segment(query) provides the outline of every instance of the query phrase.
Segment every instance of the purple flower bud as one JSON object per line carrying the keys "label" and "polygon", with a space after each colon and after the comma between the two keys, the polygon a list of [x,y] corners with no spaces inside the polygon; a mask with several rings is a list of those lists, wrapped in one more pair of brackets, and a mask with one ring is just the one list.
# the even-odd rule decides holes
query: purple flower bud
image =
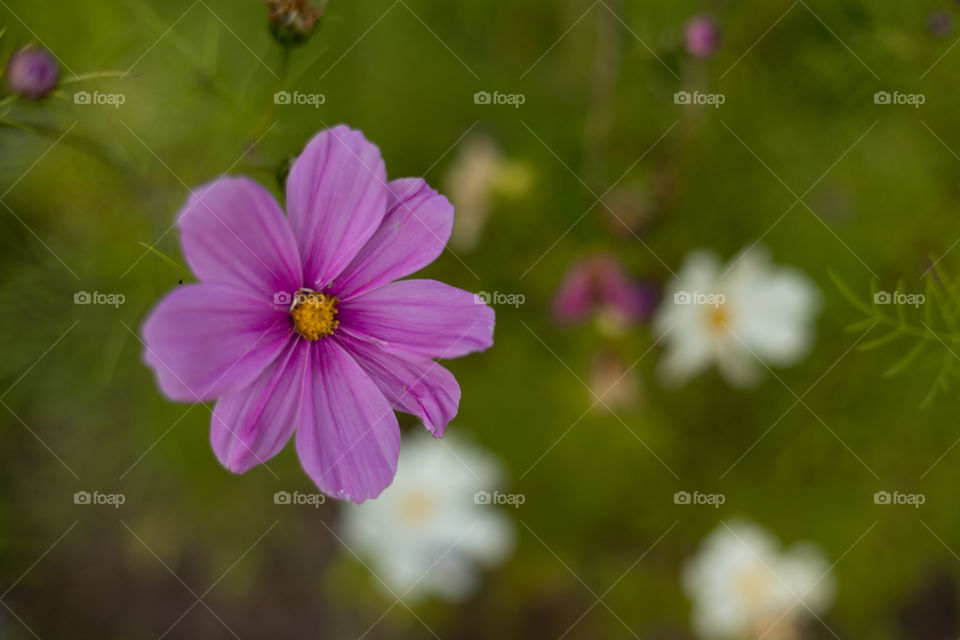
{"label": "purple flower bud", "polygon": [[696,15],[687,22],[684,35],[686,51],[691,55],[700,58],[706,58],[715,54],[720,47],[721,33],[719,25],[711,15]]}
{"label": "purple flower bud", "polygon": [[59,66],[55,58],[47,50],[31,47],[27,47],[13,54],[8,62],[6,72],[6,83],[10,91],[31,99],[38,99],[47,95],[55,86],[59,78]]}

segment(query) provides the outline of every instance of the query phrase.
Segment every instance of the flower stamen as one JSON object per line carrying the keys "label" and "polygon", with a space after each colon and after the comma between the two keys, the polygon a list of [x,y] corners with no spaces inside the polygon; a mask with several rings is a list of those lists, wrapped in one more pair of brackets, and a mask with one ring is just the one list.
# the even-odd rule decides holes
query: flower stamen
{"label": "flower stamen", "polygon": [[306,289],[302,289],[297,294],[291,307],[295,330],[309,341],[315,341],[334,332],[339,325],[339,321],[334,318],[338,311],[336,303],[340,301],[336,297]]}

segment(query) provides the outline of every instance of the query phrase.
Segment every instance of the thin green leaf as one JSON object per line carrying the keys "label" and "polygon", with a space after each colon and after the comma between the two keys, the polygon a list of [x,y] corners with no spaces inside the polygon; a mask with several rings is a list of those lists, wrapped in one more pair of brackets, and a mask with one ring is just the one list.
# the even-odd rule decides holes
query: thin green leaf
{"label": "thin green leaf", "polygon": [[847,325],[844,329],[845,332],[852,333],[861,332],[877,323],[877,321],[873,318],[865,318]]}
{"label": "thin green leaf", "polygon": [[901,332],[895,330],[879,338],[860,344],[857,348],[858,351],[869,351],[886,345],[891,343],[903,335]]}
{"label": "thin green leaf", "polygon": [[916,360],[931,341],[928,339],[923,339],[916,344],[903,358],[889,368],[883,373],[883,377],[888,378],[896,376]]}
{"label": "thin green leaf", "polygon": [[[897,303],[896,310],[898,321],[898,325],[902,327],[906,326],[905,306]],[[895,293],[905,293],[905,280],[901,277],[898,281]]]}
{"label": "thin green leaf", "polygon": [[187,269],[165,254],[154,247],[142,241],[138,243],[150,252],[156,255],[165,262],[174,267],[183,273],[193,281],[193,276]]}
{"label": "thin green leaf", "polygon": [[853,293],[847,285],[841,280],[837,274],[832,271],[828,271],[828,275],[834,283],[841,295],[852,305],[866,314],[872,316],[876,315],[875,310],[871,309],[860,297]]}

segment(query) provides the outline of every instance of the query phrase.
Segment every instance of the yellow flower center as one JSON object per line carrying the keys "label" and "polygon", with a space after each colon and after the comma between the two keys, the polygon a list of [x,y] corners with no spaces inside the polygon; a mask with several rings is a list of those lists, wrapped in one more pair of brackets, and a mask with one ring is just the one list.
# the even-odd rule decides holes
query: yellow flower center
{"label": "yellow flower center", "polygon": [[430,494],[423,490],[411,490],[407,494],[402,496],[400,501],[398,510],[401,519],[411,524],[423,523],[431,518],[437,507],[435,498]]}
{"label": "yellow flower center", "polygon": [[334,318],[338,311],[336,304],[339,300],[335,297],[303,288],[296,296],[291,311],[296,331],[309,341],[314,341],[331,334],[337,329],[340,322]]}
{"label": "yellow flower center", "polygon": [[725,306],[721,303],[708,312],[707,319],[707,324],[712,331],[718,333],[728,331],[728,323],[730,319],[728,311],[723,307]]}

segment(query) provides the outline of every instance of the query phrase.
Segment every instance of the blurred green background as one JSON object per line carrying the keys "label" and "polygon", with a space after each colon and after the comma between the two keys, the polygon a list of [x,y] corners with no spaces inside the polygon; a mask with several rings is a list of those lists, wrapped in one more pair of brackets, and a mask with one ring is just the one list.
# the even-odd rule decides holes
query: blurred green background
{"label": "blurred green background", "polygon": [[[145,242],[182,263],[173,217],[190,189],[225,172],[249,174],[278,192],[278,168],[318,130],[345,121],[381,147],[390,177],[421,176],[440,189],[464,139],[481,131],[532,176],[526,192],[496,199],[475,250],[447,252],[423,273],[468,290],[523,294],[525,305],[497,307],[496,343],[490,351],[448,363],[464,390],[459,416],[452,425],[501,458],[525,504],[507,511],[519,531],[516,552],[466,604],[430,601],[414,610],[442,638],[558,638],[603,594],[567,638],[689,638],[689,605],[678,576],[685,561],[720,520],[743,515],[771,529],[783,541],[814,540],[836,564],[839,597],[824,620],[840,638],[957,638],[960,527],[955,498],[960,475],[956,389],[918,409],[937,375],[945,350],[932,347],[897,378],[881,376],[914,342],[907,337],[872,352],[850,348],[883,334],[844,331],[861,317],[827,276],[832,270],[867,300],[870,280],[922,292],[922,273],[960,237],[960,176],[956,32],[931,33],[930,12],[960,17],[952,2],[875,0],[774,2],[511,1],[331,0],[320,31],[283,66],[281,49],[268,34],[265,6],[255,0],[3,1],[4,49],[40,41],[62,61],[64,77],[96,71],[127,72],[72,85],[59,97],[16,108],[8,115],[35,130],[0,129],[0,327],[0,417],[5,462],[0,469],[0,638],[158,638],[233,564],[224,578],[169,633],[169,638],[230,637],[218,615],[243,637],[424,638],[422,621],[392,601],[334,536],[339,504],[297,509],[272,504],[274,491],[313,490],[290,447],[270,466],[236,477],[223,470],[209,450],[209,407],[171,404],[160,394],[142,361],[138,333],[146,312],[185,275],[140,245]],[[614,254],[636,277],[664,283],[692,248],[708,247],[726,259],[761,237],[778,263],[799,267],[815,280],[825,299],[811,356],[749,391],[731,390],[714,371],[673,392],[660,389],[653,372],[661,353],[645,325],[614,338],[589,325],[559,329],[550,318],[550,300],[571,261],[598,250]],[[587,389],[593,356],[603,348],[636,365],[638,400],[612,413],[594,404]],[[703,10],[716,16],[724,33],[720,51],[706,61],[682,53],[683,23]],[[614,184],[642,193],[638,237],[619,232],[598,200]],[[674,104],[676,90],[724,93],[720,109]],[[879,490],[925,494],[921,509],[874,505]],[[673,504],[676,490],[725,494],[720,509]],[[121,107],[73,104],[73,88],[125,95]],[[79,490],[124,493],[120,509],[73,504]],[[280,88],[325,95],[321,107],[272,105]],[[123,306],[73,305],[77,290],[124,294]],[[925,94],[921,108],[873,103],[880,90]],[[522,93],[523,106],[474,104],[477,91]],[[948,271],[960,265],[959,249],[939,263]],[[809,637],[833,637],[820,624]]]}

